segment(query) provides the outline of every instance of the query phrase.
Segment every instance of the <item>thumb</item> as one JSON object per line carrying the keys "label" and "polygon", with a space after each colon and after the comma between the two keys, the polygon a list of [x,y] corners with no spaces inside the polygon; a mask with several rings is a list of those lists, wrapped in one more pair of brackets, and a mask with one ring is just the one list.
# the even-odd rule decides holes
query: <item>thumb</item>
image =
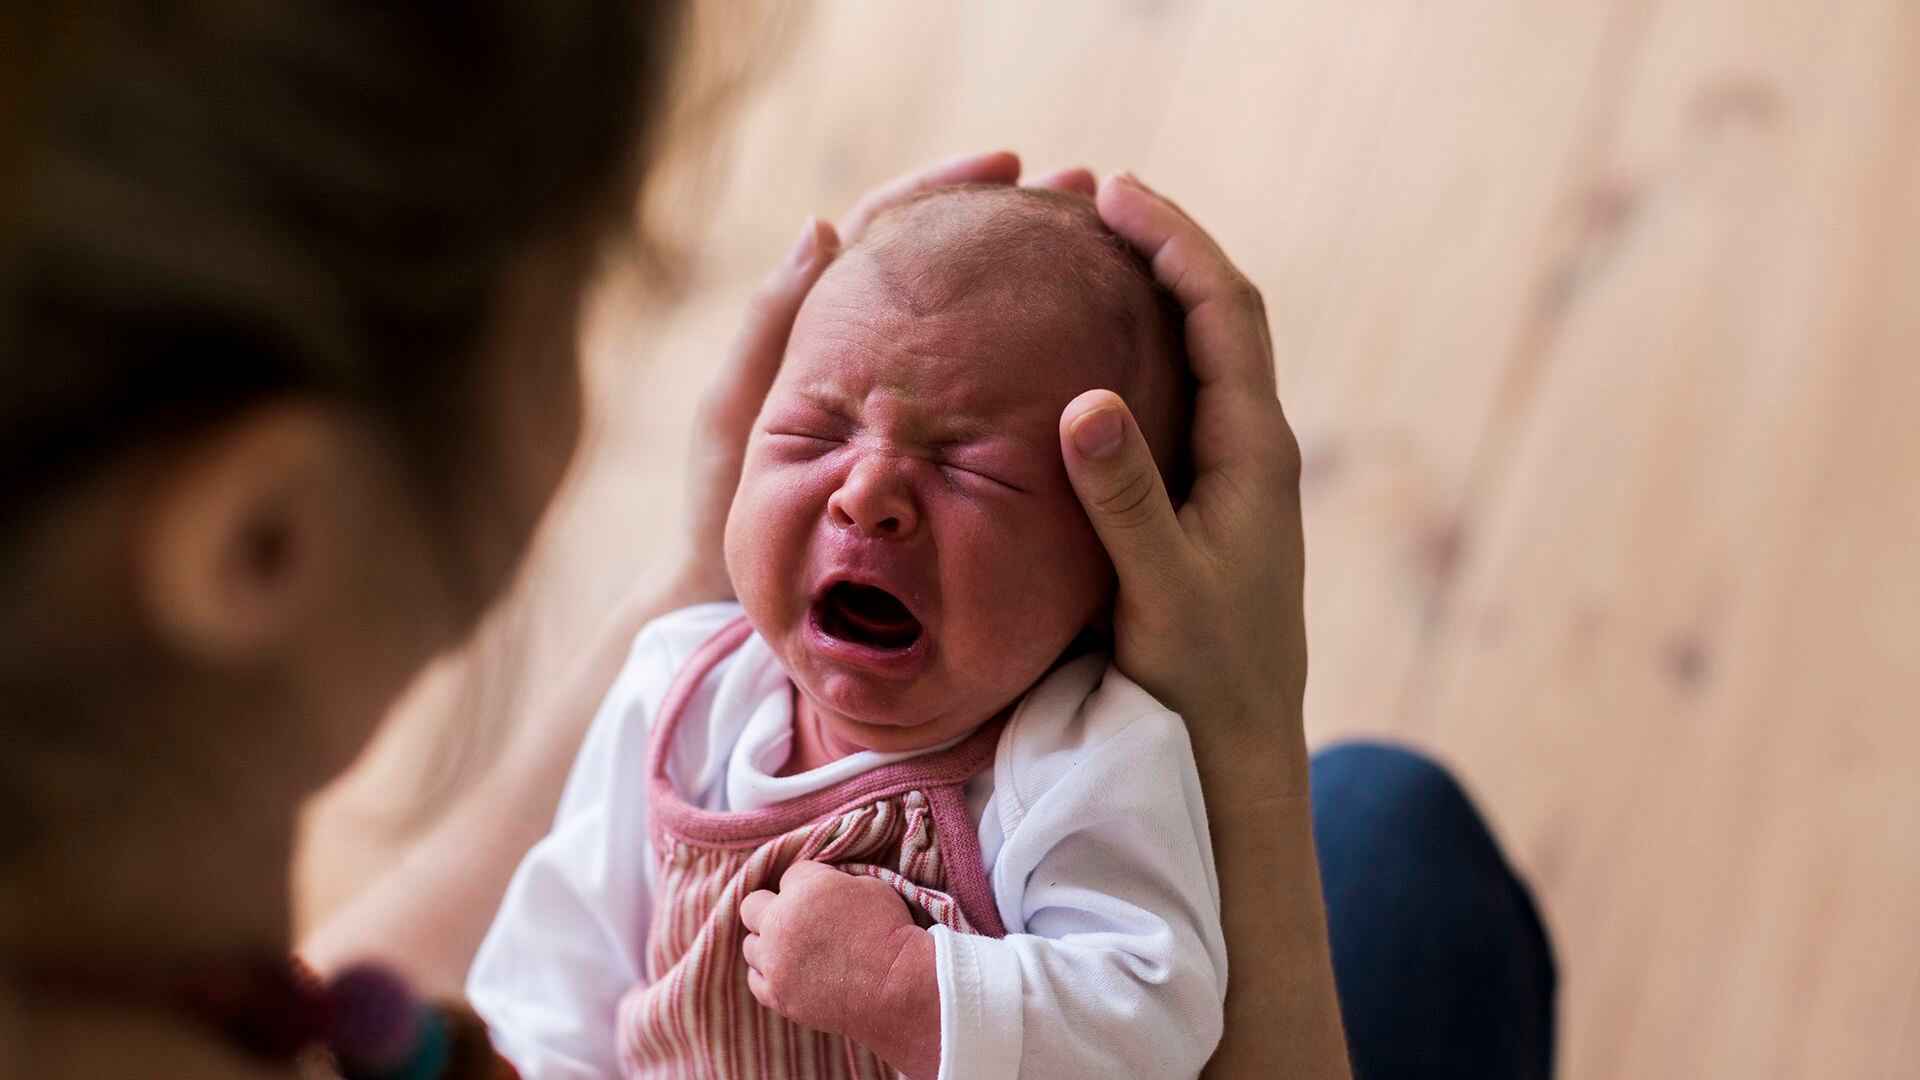
{"label": "thumb", "polygon": [[725,429],[717,434],[744,444],[744,437],[779,370],[791,329],[807,294],[838,252],[839,240],[831,226],[811,216],[804,223],[785,262],[765,279],[752,297],[735,338],[703,401],[709,424]]}
{"label": "thumb", "polygon": [[1063,455],[1073,488],[1115,567],[1124,590],[1129,584],[1166,578],[1187,543],[1148,445],[1125,403],[1110,390],[1089,390],[1076,397],[1061,414],[1060,431]]}

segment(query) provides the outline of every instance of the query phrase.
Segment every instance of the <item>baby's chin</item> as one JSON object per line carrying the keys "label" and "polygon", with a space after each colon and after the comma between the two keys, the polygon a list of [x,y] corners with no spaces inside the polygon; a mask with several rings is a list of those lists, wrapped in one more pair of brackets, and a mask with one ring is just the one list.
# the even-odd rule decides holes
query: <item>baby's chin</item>
{"label": "baby's chin", "polygon": [[952,726],[931,722],[914,725],[868,724],[829,712],[823,712],[821,721],[831,729],[832,738],[856,748],[886,753],[912,752],[937,746],[977,727],[979,722],[969,723],[956,729]]}
{"label": "baby's chin", "polygon": [[910,689],[898,699],[883,704],[868,700],[855,679],[828,677],[825,686],[813,686],[814,680],[798,676],[789,668],[789,672],[818,715],[827,735],[845,749],[869,750],[886,753],[911,752],[937,746],[972,731],[994,715],[992,710],[932,711],[913,699],[920,696]]}

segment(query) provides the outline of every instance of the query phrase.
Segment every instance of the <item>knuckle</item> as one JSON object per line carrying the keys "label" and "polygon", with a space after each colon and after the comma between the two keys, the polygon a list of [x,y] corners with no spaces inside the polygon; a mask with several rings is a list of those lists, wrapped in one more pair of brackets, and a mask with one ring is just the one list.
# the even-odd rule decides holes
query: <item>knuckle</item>
{"label": "knuckle", "polygon": [[1273,438],[1271,459],[1280,483],[1296,487],[1301,479],[1303,464],[1301,451],[1297,435],[1283,417],[1276,420],[1277,429]]}
{"label": "knuckle", "polygon": [[1237,303],[1254,312],[1264,315],[1265,307],[1265,298],[1259,287],[1242,273],[1235,270],[1229,284],[1229,295]]}
{"label": "knuckle", "polygon": [[774,938],[778,920],[777,903],[769,902],[761,905],[756,914],[756,926],[753,932],[759,935],[762,948],[770,947]]}
{"label": "knuckle", "polygon": [[1154,476],[1148,469],[1138,468],[1109,488],[1096,499],[1096,507],[1109,523],[1122,528],[1135,528],[1151,520],[1154,508],[1152,498],[1155,489]]}
{"label": "knuckle", "polygon": [[786,921],[786,913],[783,904],[777,899],[766,905],[760,917],[760,927],[758,931],[762,940],[762,948],[770,952],[775,951],[779,948]]}
{"label": "knuckle", "polygon": [[764,281],[747,302],[745,310],[746,317],[743,325],[749,335],[766,332],[770,327],[777,325],[791,305],[794,286],[791,276],[786,271],[777,271]]}
{"label": "knuckle", "polygon": [[786,957],[784,951],[775,945],[769,944],[758,952],[756,967],[762,977],[770,986],[778,985],[783,982],[786,976]]}

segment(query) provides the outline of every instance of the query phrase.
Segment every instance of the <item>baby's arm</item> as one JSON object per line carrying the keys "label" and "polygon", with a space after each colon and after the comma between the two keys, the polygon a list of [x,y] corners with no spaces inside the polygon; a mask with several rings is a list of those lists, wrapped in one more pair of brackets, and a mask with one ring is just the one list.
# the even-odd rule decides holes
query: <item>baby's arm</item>
{"label": "baby's arm", "polygon": [[943,1022],[941,1080],[1020,1076],[1191,1077],[1199,1074],[1222,1033],[1227,961],[1203,803],[1184,725],[1132,685],[1112,674],[1071,725],[1049,720],[1016,726],[996,771],[995,808],[1007,831],[992,869],[996,896],[1010,921],[1008,937],[996,940],[935,929]]}
{"label": "baby's arm", "polygon": [[490,1027],[495,1043],[529,1080],[595,1080],[618,1075],[614,1025],[619,998],[644,978],[644,946],[652,901],[648,884],[645,795],[648,733],[651,717],[689,644],[733,613],[727,608],[700,608],[670,615],[643,630],[598,712],[574,764],[551,832],[534,846],[515,873],[470,971],[466,994]]}
{"label": "baby's arm", "polygon": [[910,1080],[935,1080],[940,1060],[940,1011],[933,936],[915,924],[901,896],[877,878],[851,874],[814,862],[797,862],[781,877],[778,893],[761,890],[744,898],[739,913],[749,933],[741,950],[749,968],[749,988],[758,1000],[781,1015],[817,1030],[840,1034],[866,1046]]}

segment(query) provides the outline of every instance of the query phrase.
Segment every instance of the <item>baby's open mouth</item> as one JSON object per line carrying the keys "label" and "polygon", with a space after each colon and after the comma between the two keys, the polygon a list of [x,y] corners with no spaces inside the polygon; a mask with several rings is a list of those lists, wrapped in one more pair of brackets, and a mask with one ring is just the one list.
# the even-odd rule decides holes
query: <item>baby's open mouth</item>
{"label": "baby's open mouth", "polygon": [[901,650],[912,646],[920,637],[923,627],[899,599],[884,589],[841,581],[831,587],[815,604],[815,618],[821,630],[838,639],[882,650]]}

